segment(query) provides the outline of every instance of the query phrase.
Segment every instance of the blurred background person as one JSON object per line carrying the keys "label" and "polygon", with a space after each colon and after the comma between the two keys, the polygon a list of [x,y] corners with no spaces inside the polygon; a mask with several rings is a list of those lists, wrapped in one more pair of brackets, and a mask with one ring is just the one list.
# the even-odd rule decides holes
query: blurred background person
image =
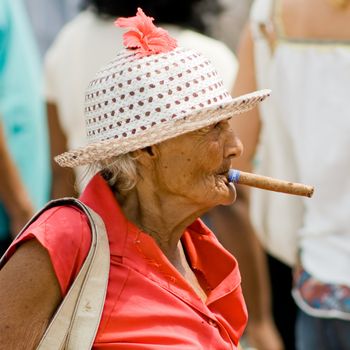
{"label": "blurred background person", "polygon": [[[271,88],[273,92],[271,99],[244,118],[237,118],[232,123],[245,147],[245,152],[235,166],[243,170],[250,171],[254,168],[257,172],[272,176],[314,185],[316,190],[313,199],[293,200],[280,194],[273,194],[266,191],[253,191],[249,207],[249,195],[243,187],[239,189],[238,202],[228,210],[219,209],[213,222],[215,226],[221,225],[224,245],[238,251],[237,257],[244,277],[244,266],[250,262],[237,247],[236,236],[244,238],[254,230],[248,216],[251,209],[256,230],[268,252],[276,322],[283,337],[287,349],[294,349],[293,336],[294,321],[293,302],[290,298],[292,279],[290,266],[295,267],[293,296],[298,306],[296,333],[296,346],[297,350],[316,349],[350,349],[350,215],[350,183],[348,177],[350,167],[349,146],[350,120],[347,95],[350,83],[350,1],[314,0],[256,0],[252,8],[251,19],[242,37],[239,52],[240,67],[233,94],[237,95],[260,87]],[[246,216],[245,226],[237,226],[238,218]],[[246,274],[247,290],[251,290],[250,279]]]}
{"label": "blurred background person", "polygon": [[49,199],[50,177],[47,131],[45,108],[42,96],[41,73],[38,54],[27,17],[21,0],[1,0],[0,5],[0,120],[2,125],[1,144],[2,149],[1,184],[2,190],[0,206],[0,241],[1,251],[4,251],[19,228],[31,216],[33,209],[40,207]]}
{"label": "blurred background person", "polygon": [[[113,19],[119,16],[127,17],[132,15],[138,6],[142,7],[145,12],[156,18],[159,24],[167,30],[175,37],[181,46],[195,49],[208,57],[223,77],[226,88],[231,90],[237,72],[237,63],[234,55],[226,45],[203,34],[205,30],[205,25],[195,8],[202,1],[196,0],[178,3],[169,0],[157,2],[149,0],[136,1],[84,0],[84,10],[76,18],[65,26],[48,52],[45,61],[45,75],[46,87],[45,91],[48,107],[51,147],[52,156],[62,153],[68,148],[74,148],[85,142],[85,126],[83,120],[84,90],[98,68],[110,60],[121,47],[123,31],[113,25]],[[52,161],[53,178],[52,197],[56,198],[69,195],[76,195],[88,180],[83,167],[78,167],[75,173],[70,169],[61,168]],[[210,5],[211,13],[220,12],[220,4],[213,0]],[[78,188],[73,188],[76,181]],[[73,75],[74,79],[67,79]]]}

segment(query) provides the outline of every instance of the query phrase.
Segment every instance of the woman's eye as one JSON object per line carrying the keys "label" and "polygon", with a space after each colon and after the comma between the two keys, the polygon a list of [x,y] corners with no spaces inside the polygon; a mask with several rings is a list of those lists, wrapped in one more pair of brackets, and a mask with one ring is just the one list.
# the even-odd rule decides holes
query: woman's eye
{"label": "woman's eye", "polygon": [[221,124],[219,121],[218,123],[212,124],[206,127],[201,128],[199,131],[202,133],[208,133],[214,130],[221,128]]}
{"label": "woman's eye", "polygon": [[220,122],[213,124],[211,128],[213,130],[220,130],[222,129],[222,125],[221,122]]}

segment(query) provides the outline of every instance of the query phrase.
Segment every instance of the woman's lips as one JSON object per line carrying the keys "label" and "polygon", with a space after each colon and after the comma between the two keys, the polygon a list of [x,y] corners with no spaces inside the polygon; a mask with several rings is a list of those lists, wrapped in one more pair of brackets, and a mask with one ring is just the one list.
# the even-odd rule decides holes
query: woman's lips
{"label": "woman's lips", "polygon": [[222,178],[222,179],[227,186],[229,184],[228,177],[228,171],[223,171],[225,172],[222,172],[215,175],[218,176],[221,178]]}
{"label": "woman's lips", "polygon": [[222,171],[217,174],[217,175],[225,177],[225,178],[228,182],[228,178],[229,170],[224,170],[226,171]]}

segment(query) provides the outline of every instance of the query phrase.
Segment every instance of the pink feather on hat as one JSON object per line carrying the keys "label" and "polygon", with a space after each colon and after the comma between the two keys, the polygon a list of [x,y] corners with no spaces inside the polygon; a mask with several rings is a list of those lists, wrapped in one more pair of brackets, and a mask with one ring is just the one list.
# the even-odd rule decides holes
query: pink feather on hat
{"label": "pink feather on hat", "polygon": [[171,37],[167,31],[159,27],[156,27],[153,23],[154,18],[146,16],[142,9],[138,8],[136,16],[127,18],[120,17],[115,21],[115,25],[121,27],[129,27],[132,29],[123,35],[124,45],[127,49],[136,50],[137,54],[142,57],[160,53],[165,53],[171,51],[177,47],[177,43],[175,39]]}

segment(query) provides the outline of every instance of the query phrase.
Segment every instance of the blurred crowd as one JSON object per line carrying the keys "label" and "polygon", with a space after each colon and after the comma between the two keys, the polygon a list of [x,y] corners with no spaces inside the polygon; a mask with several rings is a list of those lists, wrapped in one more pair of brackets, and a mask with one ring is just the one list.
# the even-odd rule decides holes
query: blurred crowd
{"label": "blurred crowd", "polygon": [[[350,184],[348,173],[350,169],[350,115],[347,97],[350,83],[350,0],[197,0],[193,2],[195,16],[185,19],[181,14],[181,1],[160,23],[184,46],[203,52],[212,61],[233,96],[268,87],[272,92],[270,99],[243,117],[233,118],[232,125],[243,142],[245,153],[232,165],[238,169],[316,186],[314,199],[306,199],[237,186],[238,198],[232,206],[215,208],[203,218],[213,230],[225,248],[235,255],[240,265],[243,289],[249,312],[249,322],[242,344],[243,349],[272,350],[335,350],[350,349]],[[60,167],[52,160],[55,155],[84,144],[84,91],[95,72],[121,49],[123,31],[112,24],[116,17],[133,15],[138,7],[149,7],[148,14],[152,15],[151,1],[91,0],[0,0],[0,250],[1,256],[17,234],[34,213],[50,199],[78,195],[91,175],[82,166],[74,170]],[[167,1],[154,1],[169,6]]]}

